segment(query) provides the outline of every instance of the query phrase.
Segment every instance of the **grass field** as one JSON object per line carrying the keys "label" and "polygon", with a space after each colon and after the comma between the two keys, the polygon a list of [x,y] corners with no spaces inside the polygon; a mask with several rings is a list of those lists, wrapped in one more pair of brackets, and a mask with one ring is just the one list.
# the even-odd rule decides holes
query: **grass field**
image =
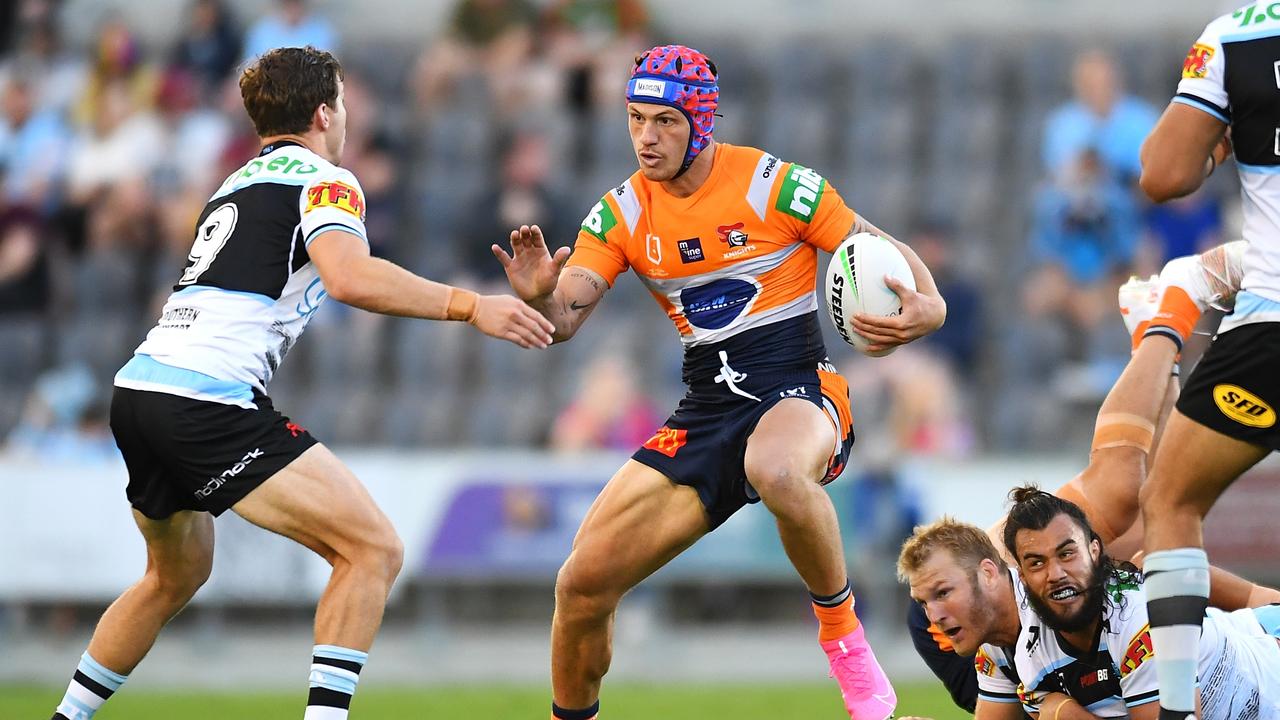
{"label": "grass field", "polygon": [[[678,686],[618,685],[606,688],[601,717],[610,720],[672,720],[718,718],[742,720],[846,719],[834,683],[807,685],[739,685]],[[466,686],[454,688],[403,689],[393,690],[371,688],[358,691],[352,707],[352,720],[431,720],[440,719],[475,720],[522,719],[545,720],[549,715],[549,700],[545,688],[508,686],[489,687]],[[164,719],[199,720],[287,720],[302,717],[302,693],[245,693],[129,691],[128,687],[96,714],[95,720],[155,720]],[[61,689],[0,685],[0,720],[46,720],[61,695]],[[937,683],[899,684],[898,716],[917,715],[943,720],[960,720],[969,716],[951,704],[945,690]]]}

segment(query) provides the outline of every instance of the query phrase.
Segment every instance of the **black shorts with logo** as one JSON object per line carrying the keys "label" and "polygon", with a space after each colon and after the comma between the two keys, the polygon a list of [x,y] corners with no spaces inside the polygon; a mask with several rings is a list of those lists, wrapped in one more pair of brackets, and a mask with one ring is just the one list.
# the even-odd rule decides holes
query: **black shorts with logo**
{"label": "black shorts with logo", "polygon": [[1177,409],[1185,416],[1216,431],[1236,439],[1280,451],[1280,429],[1277,425],[1276,407],[1280,406],[1280,323],[1264,322],[1239,326],[1218,335],[1188,379],[1177,403]]}
{"label": "black shorts with logo", "polygon": [[277,412],[266,395],[255,392],[255,410],[161,393],[115,387],[110,418],[111,429],[127,465],[129,480],[126,493],[132,506],[151,519],[163,519],[180,510],[204,511],[218,516],[318,442],[308,432]]}
{"label": "black shorts with logo", "polygon": [[744,466],[747,441],[762,416],[784,398],[805,399],[822,409],[831,420],[839,438],[839,445],[832,457],[822,483],[826,484],[840,475],[848,459],[854,440],[847,382],[825,360],[814,369],[749,375],[734,384],[737,389],[759,400],[736,393],[724,383],[703,383],[692,385],[664,426],[631,457],[637,461],[661,472],[677,484],[689,486],[696,490],[714,529],[746,504],[758,502],[760,498],[747,483]]}

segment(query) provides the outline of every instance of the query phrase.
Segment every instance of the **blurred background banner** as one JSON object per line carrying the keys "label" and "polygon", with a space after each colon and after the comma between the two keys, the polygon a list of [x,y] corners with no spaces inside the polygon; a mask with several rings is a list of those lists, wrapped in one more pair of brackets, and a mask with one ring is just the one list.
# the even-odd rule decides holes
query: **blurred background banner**
{"label": "blurred background banner", "polygon": [[[621,94],[635,51],[674,41],[705,50],[722,72],[717,140],[759,147],[822,173],[856,211],[913,246],[933,271],[950,310],[943,330],[882,360],[857,356],[823,320],[831,359],[849,379],[858,439],[848,471],[828,489],[839,508],[859,610],[899,678],[925,672],[903,641],[904,592],[893,575],[897,547],[913,525],[945,513],[985,525],[999,517],[1009,487],[1029,480],[1056,488],[1085,466],[1096,408],[1129,357],[1129,341],[1115,307],[1116,289],[1130,275],[1155,273],[1167,259],[1240,237],[1236,173],[1220,170],[1196,195],[1154,208],[1136,191],[1139,146],[1174,92],[1185,55],[1208,21],[1232,7],[1221,0],[999,0],[898,4],[844,0],[380,0],[12,0],[0,4],[0,692],[18,680],[60,686],[105,604],[139,576],[145,559],[124,498],[125,474],[106,423],[112,377],[153,324],[189,253],[195,219],[214,188],[258,149],[235,84],[244,62],[269,47],[309,43],[335,52],[344,65],[349,132],[344,161],[365,188],[371,250],[430,278],[496,293],[507,285],[488,247],[521,223],[541,223],[552,247],[570,243],[588,209],[635,170]],[[638,282],[623,278],[571,343],[534,353],[482,338],[462,325],[381,318],[329,301],[271,385],[275,406],[337,450],[367,485],[406,542],[406,565],[388,613],[385,656],[420,665],[421,641],[457,654],[457,664],[397,678],[417,682],[489,679],[482,650],[495,622],[518,643],[504,677],[544,684],[554,576],[591,501],[626,456],[654,433],[682,394],[677,333]],[[807,603],[764,509],[750,506],[628,597],[619,614],[618,677],[664,677],[686,671],[696,680],[825,677]],[[228,514],[219,520],[214,576],[156,650],[177,654],[142,667],[137,682],[182,688],[211,681],[182,671],[181,657],[214,648],[227,677],[289,686],[296,668],[283,649],[306,651],[310,609],[328,574],[323,561]],[[1280,581],[1277,468],[1268,463],[1232,487],[1210,517],[1207,540],[1214,560],[1260,580]],[[704,645],[733,648],[723,667],[702,655]],[[263,658],[239,669],[249,647]]]}

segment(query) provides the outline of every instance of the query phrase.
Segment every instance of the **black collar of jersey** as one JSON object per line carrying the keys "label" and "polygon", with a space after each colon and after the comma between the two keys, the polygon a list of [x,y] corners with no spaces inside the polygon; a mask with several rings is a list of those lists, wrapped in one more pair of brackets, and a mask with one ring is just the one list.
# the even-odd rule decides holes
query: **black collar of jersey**
{"label": "black collar of jersey", "polygon": [[1106,618],[1099,618],[1090,648],[1084,650],[1077,648],[1063,637],[1061,633],[1056,630],[1053,631],[1056,639],[1062,651],[1075,659],[1093,664],[1098,661],[1100,641],[1103,633],[1107,626]]}
{"label": "black collar of jersey", "polygon": [[271,143],[263,147],[258,157],[263,157],[280,148],[290,146],[304,147],[302,144],[296,141],[287,139],[283,139]]}

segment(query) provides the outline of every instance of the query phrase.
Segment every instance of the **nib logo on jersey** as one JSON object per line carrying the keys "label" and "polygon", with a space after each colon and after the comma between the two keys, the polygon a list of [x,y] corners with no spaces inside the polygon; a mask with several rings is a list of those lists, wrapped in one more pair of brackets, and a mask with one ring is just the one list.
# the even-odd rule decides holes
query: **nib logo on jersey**
{"label": "nib logo on jersey", "polygon": [[194,495],[200,499],[206,498],[221,487],[227,482],[240,474],[256,459],[265,454],[260,448],[255,448],[244,455],[239,462],[223,471],[218,477],[212,479],[203,487],[195,491]]}
{"label": "nib logo on jersey", "polygon": [[739,222],[733,224],[717,226],[717,232],[721,241],[727,244],[729,249],[722,254],[725,259],[732,259],[749,254],[757,249],[755,245],[748,244],[749,236],[743,230],[745,223]]}
{"label": "nib logo on jersey", "polygon": [[680,298],[684,314],[689,323],[696,328],[707,330],[719,330],[732,324],[735,320],[749,311],[761,288],[754,280],[746,278],[721,278],[705,284],[686,288],[681,291]]}

